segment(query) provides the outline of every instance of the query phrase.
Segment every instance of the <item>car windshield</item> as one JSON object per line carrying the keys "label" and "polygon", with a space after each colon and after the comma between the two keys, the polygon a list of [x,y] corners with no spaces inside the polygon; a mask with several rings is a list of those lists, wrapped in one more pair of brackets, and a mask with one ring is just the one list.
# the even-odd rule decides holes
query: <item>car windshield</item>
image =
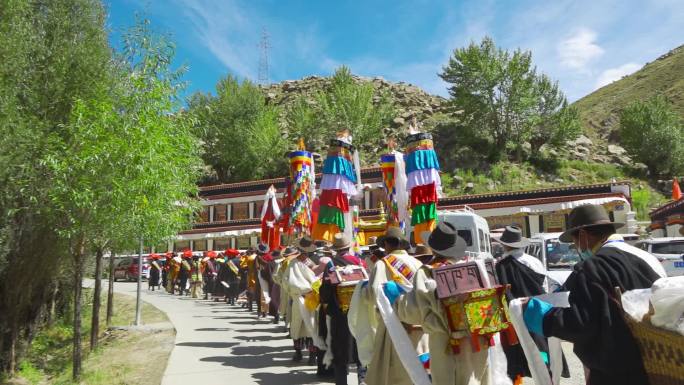
{"label": "car windshield", "polygon": [[568,269],[572,268],[580,259],[579,254],[572,244],[559,241],[558,239],[550,239],[545,242],[546,251],[547,267],[549,270]]}
{"label": "car windshield", "polygon": [[678,254],[676,255],[684,254],[684,242],[672,242],[670,243],[658,243],[652,245],[652,253],[657,254]]}

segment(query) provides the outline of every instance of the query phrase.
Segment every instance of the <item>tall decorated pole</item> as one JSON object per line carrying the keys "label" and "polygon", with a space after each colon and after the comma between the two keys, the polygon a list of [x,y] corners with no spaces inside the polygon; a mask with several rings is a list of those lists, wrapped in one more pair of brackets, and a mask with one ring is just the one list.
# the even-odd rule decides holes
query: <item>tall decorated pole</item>
{"label": "tall decorated pole", "polygon": [[319,200],[318,220],[314,227],[313,234],[314,239],[332,241],[336,233],[344,233],[353,240],[353,222],[349,204],[350,197],[356,196],[361,189],[360,180],[360,168],[359,155],[352,143],[350,132],[346,130],[338,134],[337,138],[331,140],[327,155],[323,167],[323,174],[321,182],[321,193]]}
{"label": "tall decorated pole", "polygon": [[267,244],[271,251],[280,247],[280,226],[279,219],[281,215],[280,209],[276,197],[276,191],[274,186],[271,186],[267,191],[261,213],[261,239],[262,243]]}
{"label": "tall decorated pole", "polygon": [[441,180],[439,174],[439,163],[434,148],[431,134],[418,131],[416,123],[414,119],[407,139],[406,158],[407,189],[410,193],[411,222],[414,232],[415,243],[426,244],[421,235],[425,231],[432,231],[436,225],[437,215],[437,205],[438,197],[441,193]]}
{"label": "tall decorated pole", "polygon": [[288,155],[290,163],[290,180],[288,192],[289,218],[288,228],[292,231],[309,234],[312,222],[312,207],[315,196],[315,175],[314,162],[312,153],[305,150],[304,141],[300,139],[297,150],[291,151]]}
{"label": "tall decorated pole", "polygon": [[403,230],[405,228],[407,216],[408,193],[406,187],[406,178],[404,156],[401,152],[395,150],[396,145],[393,139],[388,142],[388,153],[381,155],[381,159],[380,163],[383,179],[383,188],[385,192],[385,203],[387,219],[386,227],[397,227]]}

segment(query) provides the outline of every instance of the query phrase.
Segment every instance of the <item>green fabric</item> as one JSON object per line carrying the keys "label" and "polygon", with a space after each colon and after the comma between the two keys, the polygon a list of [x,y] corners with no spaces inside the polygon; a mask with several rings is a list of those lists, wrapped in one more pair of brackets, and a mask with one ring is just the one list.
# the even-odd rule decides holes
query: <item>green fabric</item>
{"label": "green fabric", "polygon": [[335,207],[321,205],[318,217],[318,223],[323,224],[334,224],[338,226],[341,231],[344,230],[345,226],[344,214],[340,209]]}
{"label": "green fabric", "polygon": [[432,202],[418,205],[412,209],[412,219],[411,224],[414,226],[418,224],[426,222],[433,219],[437,219],[436,203]]}

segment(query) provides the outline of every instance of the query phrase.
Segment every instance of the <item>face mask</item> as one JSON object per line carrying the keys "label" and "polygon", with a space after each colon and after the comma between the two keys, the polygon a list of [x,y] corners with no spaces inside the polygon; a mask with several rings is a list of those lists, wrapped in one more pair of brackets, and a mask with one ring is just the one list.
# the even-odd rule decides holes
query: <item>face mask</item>
{"label": "face mask", "polygon": [[579,233],[578,244],[578,248],[577,246],[579,256],[581,260],[585,260],[590,258],[593,256],[593,252],[587,245],[586,248],[583,248],[582,243],[582,231],[580,231]]}

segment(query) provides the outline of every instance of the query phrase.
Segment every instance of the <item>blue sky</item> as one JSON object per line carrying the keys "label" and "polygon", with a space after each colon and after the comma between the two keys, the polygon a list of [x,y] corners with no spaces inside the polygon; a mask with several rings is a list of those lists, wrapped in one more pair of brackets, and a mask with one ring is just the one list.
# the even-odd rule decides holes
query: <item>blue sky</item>
{"label": "blue sky", "polygon": [[262,28],[270,34],[269,79],[274,82],[312,75],[328,75],[342,64],[349,65],[354,73],[365,76],[381,76],[387,79],[415,84],[434,94],[447,95],[446,86],[437,75],[454,49],[486,35],[492,36],[498,45],[511,49],[520,48],[531,50],[536,67],[558,81],[570,100],[575,100],[608,83],[630,73],[684,42],[684,0],[528,0],[492,1],[488,0],[452,1],[289,1],[285,0],[243,1],[217,0],[107,0],[112,40],[118,40],[117,33],[134,23],[135,12],[143,12],[157,30],[170,34],[177,45],[176,64],[189,66],[184,80],[189,82],[188,92],[212,92],[218,79],[228,74],[256,80],[258,76],[259,44]]}

